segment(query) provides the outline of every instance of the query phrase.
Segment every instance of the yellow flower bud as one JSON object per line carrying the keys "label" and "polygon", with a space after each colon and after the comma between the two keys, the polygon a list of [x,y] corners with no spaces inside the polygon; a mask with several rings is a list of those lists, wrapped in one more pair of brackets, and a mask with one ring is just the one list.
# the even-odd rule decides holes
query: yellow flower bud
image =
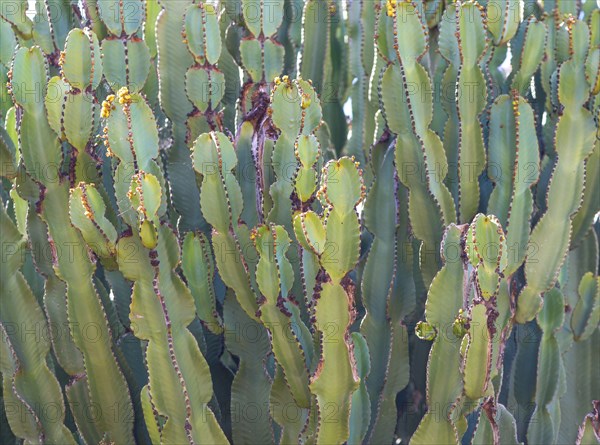
{"label": "yellow flower bud", "polygon": [[311,104],[311,100],[310,95],[306,94],[304,94],[302,98],[301,107],[303,109],[304,109],[308,108]]}

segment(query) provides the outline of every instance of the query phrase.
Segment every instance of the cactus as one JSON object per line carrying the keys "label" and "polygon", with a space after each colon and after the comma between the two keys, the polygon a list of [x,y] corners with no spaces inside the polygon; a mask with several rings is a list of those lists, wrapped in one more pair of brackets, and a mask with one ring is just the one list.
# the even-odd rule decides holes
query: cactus
{"label": "cactus", "polygon": [[[438,260],[435,246],[439,246],[443,227],[457,220],[455,206],[450,193],[443,182],[447,167],[447,160],[439,136],[429,128],[432,118],[432,104],[430,95],[423,102],[420,90],[409,91],[409,85],[419,85],[429,89],[430,79],[424,67],[419,62],[427,49],[428,37],[415,4],[404,2],[388,2],[386,12],[381,14],[380,21],[379,49],[381,56],[391,62],[381,78],[380,93],[382,100],[382,107],[390,130],[398,136],[396,148],[396,165],[399,171],[400,180],[409,190],[409,211],[412,226],[416,236],[422,243],[420,255],[424,280],[429,283],[438,267]],[[398,38],[401,34],[411,36],[411,40],[402,41]]]}
{"label": "cactus", "polygon": [[183,0],[18,1],[0,6],[0,215],[2,254],[0,277],[1,390],[0,429],[2,443],[233,443],[238,444],[537,443],[597,443],[600,392],[596,371],[600,351],[599,200],[600,10],[596,2],[550,1],[276,0]]}
{"label": "cactus", "polygon": [[[322,283],[319,294],[315,295],[314,308],[315,329],[321,334],[321,358],[311,379],[310,387],[317,400],[319,423],[317,433],[317,442],[323,443],[336,442],[344,442],[349,436],[350,395],[357,389],[358,379],[347,331],[355,316],[353,299],[354,285],[351,280],[343,281],[358,260],[359,248],[359,221],[355,208],[363,200],[364,188],[361,177],[362,173],[350,158],[342,158],[336,161],[330,161],[323,169],[322,185],[320,191],[324,214],[321,218],[310,211],[295,216],[295,226],[301,225],[300,242],[319,256],[319,262],[328,279]],[[336,412],[328,418],[323,418],[331,406],[336,407]],[[329,333],[328,326],[336,326],[336,332]],[[306,218],[314,219],[312,224],[306,225]],[[332,246],[334,250],[332,254],[327,253]]]}
{"label": "cactus", "polygon": [[[47,329],[47,321],[42,310],[26,280],[21,270],[23,264],[26,240],[3,209],[0,215],[4,239],[11,247],[2,270],[2,324],[2,383],[4,400],[7,405],[17,409],[8,411],[7,419],[12,431],[31,442],[76,443],[73,434],[65,425],[65,408],[59,383],[45,361],[50,350],[49,338],[39,342],[28,342],[23,330]],[[52,421],[43,410],[51,403],[57,408],[58,418]]]}
{"label": "cactus", "polygon": [[[572,194],[579,198],[583,192],[585,180],[585,161],[591,154],[594,146],[595,122],[590,112],[583,106],[589,99],[590,91],[584,71],[579,65],[586,57],[588,51],[589,31],[585,22],[577,22],[570,18],[566,22],[570,58],[561,65],[557,74],[558,81],[557,92],[558,98],[565,111],[556,124],[555,148],[556,154],[556,164],[548,185],[546,213],[541,217],[531,234],[531,241],[539,246],[538,261],[545,263],[546,274],[537,274],[534,261],[526,261],[525,271],[527,284],[520,294],[517,311],[517,320],[521,322],[529,321],[541,305],[541,298],[539,294],[551,288],[568,249],[569,241],[572,230],[571,217],[580,207],[580,198],[569,204],[564,202],[563,193]],[[551,227],[558,217],[568,221],[567,229],[563,231],[555,243],[542,243],[549,233],[553,233]],[[564,185],[562,171],[569,171],[569,186]],[[564,151],[567,144],[573,147],[567,156]],[[567,164],[559,163],[560,155]],[[573,139],[573,135],[577,135],[577,139]]]}

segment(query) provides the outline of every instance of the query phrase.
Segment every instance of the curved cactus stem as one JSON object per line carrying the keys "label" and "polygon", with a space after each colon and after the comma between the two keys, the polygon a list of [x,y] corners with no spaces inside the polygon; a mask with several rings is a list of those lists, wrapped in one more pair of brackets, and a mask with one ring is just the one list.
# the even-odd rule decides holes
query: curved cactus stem
{"label": "curved cactus stem", "polygon": [[512,71],[516,74],[511,74],[512,79],[511,88],[516,90],[523,95],[526,90],[530,87],[532,77],[538,69],[543,58],[546,46],[547,34],[546,25],[532,16],[528,20],[521,23],[517,36],[514,40],[516,44],[515,54],[520,54],[518,58],[513,59],[515,64]]}
{"label": "curved cactus stem", "polygon": [[[274,205],[268,215],[267,221],[284,225],[288,231],[292,233],[292,211],[302,209],[299,204],[310,203],[314,191],[310,185],[316,184],[316,176],[312,172],[320,154],[320,147],[315,137],[315,133],[321,124],[321,104],[316,92],[310,82],[300,79],[294,81],[284,76],[283,80],[276,79],[276,84],[271,93],[272,120],[274,125],[282,131],[274,147],[271,160],[275,174],[275,180],[270,187],[269,192]],[[295,192],[296,198],[301,203],[294,203],[289,197]]]}
{"label": "curved cactus stem", "polygon": [[571,242],[571,246],[578,246],[589,232],[594,218],[600,209],[600,198],[597,191],[600,186],[600,139],[596,138],[594,149],[590,157],[586,160],[585,187],[580,208],[573,218],[573,233]]}
{"label": "curved cactus stem", "polygon": [[[45,187],[37,208],[48,227],[49,238],[57,253],[53,259],[55,272],[67,284],[67,312],[74,343],[82,351],[91,401],[97,404],[105,413],[116,406],[126,419],[104,416],[99,420],[100,430],[113,441],[133,441],[132,426],[134,416],[128,416],[133,410],[127,385],[116,361],[112,347],[112,334],[105,311],[94,283],[93,277],[96,266],[91,261],[83,239],[71,225],[64,223],[64,214],[56,209],[68,209],[68,182],[58,174],[62,161],[62,150],[46,119],[44,103],[24,93],[25,88],[33,87],[45,87],[47,83],[46,68],[41,51],[38,47],[19,49],[13,62],[13,74],[26,83],[16,91],[13,89],[15,101],[23,109],[20,132],[25,164],[32,177]],[[98,332],[98,338],[90,339],[85,330],[88,326],[94,326]]]}
{"label": "curved cactus stem", "polygon": [[246,121],[239,128],[237,137],[236,146],[238,161],[238,167],[236,170],[236,176],[242,190],[243,200],[245,204],[242,211],[241,218],[249,227],[253,227],[259,224],[264,218],[263,205],[263,198],[262,191],[264,186],[264,182],[262,174],[262,167],[259,163],[260,136],[255,132],[255,128],[252,122]]}
{"label": "curved cactus stem", "polygon": [[475,445],[482,445],[492,443],[500,443],[510,445],[522,445],[522,442],[518,441],[515,421],[511,413],[502,404],[498,404],[494,407],[491,398],[489,403],[484,403],[475,434],[471,443]]}
{"label": "curved cactus stem", "polygon": [[560,411],[560,428],[557,441],[562,442],[576,442],[579,427],[582,419],[590,409],[581,400],[597,400],[600,395],[600,386],[593,376],[596,372],[596,365],[600,357],[597,346],[600,336],[600,330],[596,329],[590,338],[584,341],[576,342],[566,351],[562,357],[565,375],[570,376],[566,381],[566,385],[558,403]]}
{"label": "curved cactus stem", "polygon": [[33,21],[33,36],[37,43],[47,55],[56,56],[60,49],[64,47],[65,41],[68,33],[75,23],[73,11],[70,4],[57,0],[48,0],[46,1],[37,1],[38,6],[36,9],[36,14]]}
{"label": "curved cactus stem", "polygon": [[[2,340],[3,345],[2,356],[3,393],[7,403],[11,403],[12,408],[7,413],[9,423],[16,434],[28,441],[58,444],[75,444],[74,438],[65,425],[65,408],[59,384],[46,362],[50,347],[49,339],[40,333],[48,331],[47,323],[44,314],[20,269],[23,264],[26,242],[3,208],[0,211],[0,224],[5,254],[0,279],[0,291],[3,297],[0,299]],[[56,409],[57,418],[44,412],[50,405]]]}
{"label": "curved cactus stem", "polygon": [[279,443],[282,445],[292,445],[297,443],[304,438],[306,443],[314,443],[314,432],[315,422],[316,415],[312,412],[316,409],[314,401],[311,404],[311,410],[298,407],[285,381],[282,369],[278,366],[275,371],[269,403],[269,407],[270,413],[274,421],[280,426],[279,437]]}
{"label": "curved cactus stem", "polygon": [[[47,189],[43,205],[42,215],[48,224],[49,234],[57,249],[71,254],[58,256],[57,263],[59,276],[67,283],[67,311],[74,342],[83,353],[86,372],[92,403],[98,403],[101,409],[110,410],[116,406],[126,419],[120,418],[116,421],[108,416],[104,416],[99,420],[100,431],[105,432],[112,438],[125,437],[132,437],[131,429],[133,420],[131,400],[124,377],[116,362],[112,346],[112,334],[108,325],[106,314],[92,279],[95,266],[90,262],[83,238],[73,227],[65,225],[62,214],[54,212],[53,208],[68,208],[68,191],[65,183],[55,185]],[[95,326],[100,330],[99,341],[91,341],[83,327]]]}
{"label": "curved cactus stem", "polygon": [[[324,118],[330,128],[334,145],[338,150],[342,148],[346,141],[346,122],[339,99],[345,95],[346,69],[346,61],[343,47],[339,46],[337,28],[343,26],[341,1],[337,0],[330,1],[314,0],[309,0],[304,3],[303,19],[303,39],[299,74],[306,79],[311,79],[323,100]],[[335,73],[334,66],[339,68],[340,73]]]}
{"label": "curved cactus stem", "polygon": [[551,405],[558,398],[559,390],[558,385],[562,364],[559,347],[556,336],[556,331],[561,327],[564,317],[564,305],[563,294],[555,288],[545,294],[544,306],[537,316],[537,321],[543,332],[539,348],[538,359],[538,367],[536,385],[536,408],[533,414],[535,421],[530,423],[527,433],[528,443],[550,443],[555,442],[558,432],[558,425],[552,415],[553,409]]}
{"label": "curved cactus stem", "polygon": [[353,350],[357,373],[360,380],[360,384],[357,390],[353,393],[351,404],[351,410],[349,422],[350,428],[348,444],[360,444],[367,433],[371,416],[371,407],[370,400],[365,381],[370,371],[371,363],[367,342],[361,333],[352,333]]}
{"label": "curved cactus stem", "polygon": [[194,60],[181,36],[185,12],[192,2],[191,0],[184,0],[175,2],[163,1],[159,2],[164,9],[159,13],[156,23],[156,40],[158,51],[158,66],[160,93],[160,104],[163,111],[172,123],[171,132],[173,140],[168,152],[167,171],[173,204],[181,218],[179,222],[180,229],[184,231],[191,230],[206,229],[205,222],[200,211],[199,198],[199,193],[195,183],[193,170],[189,155],[189,150],[186,144],[187,122],[188,116],[193,110],[193,105],[189,100],[185,91],[185,79],[187,71],[193,65]]}
{"label": "curved cactus stem", "polygon": [[386,382],[387,364],[391,348],[391,325],[389,321],[388,307],[396,271],[396,231],[397,215],[395,191],[390,185],[394,180],[393,147],[383,157],[379,157],[373,167],[375,179],[367,196],[363,212],[365,228],[373,233],[374,237],[362,274],[362,285],[363,304],[367,313],[361,323],[361,333],[365,336],[372,362],[372,368],[367,378],[367,386],[372,406],[371,414],[375,423],[381,400],[381,391]]}
{"label": "curved cactus stem", "polygon": [[492,215],[486,216],[479,213],[471,224],[467,233],[465,245],[465,252],[469,261],[474,268],[477,294],[478,298],[488,301],[497,295],[503,274],[508,262],[507,257],[506,240],[502,226],[496,217]]}
{"label": "curved cactus stem", "polygon": [[489,0],[486,5],[486,14],[489,18],[489,30],[493,37],[493,43],[498,46],[506,43],[514,37],[521,21],[521,6],[517,0]]}
{"label": "curved cactus stem", "polygon": [[438,50],[445,64],[440,63],[440,69],[444,72],[438,76],[441,87],[445,93],[440,94],[440,100],[446,119],[443,129],[437,134],[443,134],[443,143],[448,163],[448,172],[445,182],[453,197],[456,206],[459,202],[459,175],[458,171],[459,165],[459,120],[457,102],[457,94],[452,94],[456,89],[458,74],[461,62],[457,28],[458,24],[459,10],[456,3],[452,2],[446,6],[445,15],[450,20],[443,20],[440,24],[438,43]]}
{"label": "curved cactus stem", "polygon": [[45,116],[45,108],[42,101],[36,99],[33,95],[27,96],[24,90],[31,87],[33,92],[36,88],[45,87],[47,83],[47,68],[45,60],[39,46],[30,48],[20,48],[16,53],[13,60],[13,79],[18,79],[21,84],[19,88],[13,88],[13,96],[15,103],[24,109],[20,122],[21,146],[22,158],[26,169],[34,180],[42,182],[47,181],[49,177],[57,177],[59,168],[62,162],[62,153],[60,145]]}
{"label": "curved cactus stem", "polygon": [[[584,71],[578,66],[578,61],[583,55],[578,52],[573,52],[571,59],[563,63],[559,70],[558,98],[565,109],[557,124],[554,145],[557,157],[550,181],[546,199],[547,209],[531,233],[530,242],[538,248],[535,258],[531,257],[525,262],[525,273],[527,284],[519,296],[517,303],[516,321],[521,323],[531,320],[539,310],[542,302],[541,294],[551,288],[555,282],[566,255],[571,237],[573,215],[580,206],[580,197],[584,191],[585,177],[585,161],[593,151],[595,126],[591,113],[583,106],[590,94]],[[580,37],[581,27],[568,25],[568,38],[572,45],[574,40]],[[553,243],[544,242],[550,238],[555,239]],[[566,230],[562,225],[567,222]],[[587,53],[585,46],[583,52]]]}
{"label": "curved cactus stem", "polygon": [[371,42],[375,36],[376,9],[369,1],[356,1],[348,4],[348,24],[349,50],[348,55],[350,72],[355,81],[349,88],[352,101],[352,131],[344,150],[347,154],[355,157],[361,164],[365,164],[367,156],[366,147],[373,142],[375,127],[375,114],[377,110],[377,100],[369,95],[371,74],[376,61],[374,48]]}
{"label": "curved cactus stem", "polygon": [[[490,116],[489,158],[488,175],[495,184],[488,205],[488,212],[497,216],[506,229],[507,236],[508,264],[505,274],[510,276],[521,266],[527,252],[529,236],[529,223],[533,209],[533,197],[530,188],[539,180],[539,156],[533,111],[529,105],[515,93],[512,100],[508,95],[499,96],[492,106]],[[504,173],[512,170],[512,176]]]}
{"label": "curved cactus stem", "polygon": [[224,234],[218,233],[213,233],[212,238],[212,246],[215,253],[216,266],[223,281],[227,286],[234,290],[236,297],[248,316],[254,320],[258,320],[256,313],[258,309],[257,299],[248,276],[248,265],[241,252],[239,240],[235,235],[228,233]]}
{"label": "curved cactus stem", "polygon": [[[587,272],[595,271],[598,267],[599,255],[598,249],[599,249],[597,237],[594,231],[590,231],[581,244],[569,252],[566,260],[559,277],[560,287],[565,298],[565,302],[573,309],[580,299],[579,288],[581,281]],[[567,320],[570,324],[570,318],[568,315]]]}
{"label": "curved cactus stem", "polygon": [[575,341],[584,341],[590,338],[600,323],[600,282],[598,277],[592,272],[587,272],[582,278],[578,287],[579,299],[573,310],[570,322],[571,328]]}
{"label": "curved cactus stem", "polygon": [[[457,96],[456,100],[458,124],[458,151],[457,155],[458,169],[458,220],[464,223],[470,221],[477,211],[479,203],[479,176],[485,168],[486,158],[481,125],[478,120],[485,107],[487,92],[484,76],[479,64],[487,48],[487,33],[485,15],[482,10],[478,11],[479,4],[475,3],[464,3],[457,9],[457,41],[460,60],[460,66],[457,72]],[[516,26],[519,22],[507,17],[507,25]],[[516,4],[518,12],[518,2],[503,2],[511,5],[511,10]],[[496,25],[501,21],[495,20]],[[488,4],[488,8],[494,4]]]}
{"label": "curved cactus stem", "polygon": [[231,20],[227,12],[228,7],[226,4],[225,11],[221,13],[219,22],[221,35],[221,39],[227,44],[222,47],[221,56],[218,63],[218,67],[223,73],[225,77],[225,89],[224,96],[221,102],[223,109],[223,123],[226,128],[236,128],[237,100],[241,86],[240,73],[240,69],[228,47],[227,42],[227,37]]}
{"label": "curved cactus stem", "polygon": [[[408,214],[400,212],[396,230],[395,277],[389,300],[389,310],[391,330],[390,350],[388,358],[385,382],[380,395],[378,419],[372,426],[369,436],[369,440],[375,443],[383,441],[395,433],[398,415],[395,400],[398,393],[409,383],[410,373],[409,348],[409,336],[403,320],[415,309],[415,285],[413,277],[413,267],[412,246],[409,240],[408,225]],[[398,184],[397,196],[398,208],[403,208],[407,202],[407,196],[406,189]]]}
{"label": "curved cactus stem", "polygon": [[219,104],[225,93],[225,75],[216,67],[221,55],[221,34],[218,21],[218,12],[215,5],[202,3],[193,4],[186,10],[182,34],[183,39],[194,58],[195,63],[187,72],[185,82],[186,92],[189,99],[194,105],[198,112],[194,114],[194,118],[205,121],[207,127],[214,127],[219,118],[217,113]]}
{"label": "curved cactus stem", "polygon": [[[356,208],[364,198],[364,186],[358,165],[351,158],[342,158],[337,161],[331,161],[324,167],[319,195],[325,208],[323,219],[311,211],[297,214],[295,218],[296,233],[302,246],[318,255],[324,277],[319,280],[313,298],[314,321],[321,357],[311,378],[309,388],[316,398],[316,442],[321,443],[342,443],[348,439],[351,396],[360,384],[352,354],[348,330],[355,317],[354,306],[354,285],[347,275],[354,267],[358,259],[360,229]],[[325,248],[320,251],[312,230],[321,226],[320,233],[325,239]],[[309,214],[314,221],[311,227],[307,227],[305,221]],[[327,245],[334,247],[333,253],[329,252]]]}
{"label": "curved cactus stem", "polygon": [[97,2],[99,15],[106,26],[108,31],[112,34],[120,36],[123,34],[129,36],[135,33],[142,24],[145,14],[144,2],[141,0],[127,0],[126,4],[120,0],[101,0]]}
{"label": "curved cactus stem", "polygon": [[464,352],[464,390],[465,394],[469,399],[476,400],[484,396],[488,387],[492,364],[492,339],[488,327],[488,318],[486,312],[487,310],[484,304],[478,304],[473,307],[469,316],[471,320],[470,324],[470,328],[466,338],[466,348]]}
{"label": "curved cactus stem", "polygon": [[322,358],[314,374],[311,378],[310,387],[317,399],[319,422],[317,432],[317,443],[343,443],[349,438],[349,426],[351,395],[358,387],[358,379],[350,350],[350,345],[345,337],[345,333],[352,321],[350,317],[352,305],[351,297],[345,291],[341,285],[330,282],[323,284],[320,296],[315,305],[315,323],[321,335]]}
{"label": "curved cactus stem", "polygon": [[[247,316],[231,292],[225,296],[224,310],[225,339],[228,350],[240,358],[240,362],[232,385],[231,408],[233,436],[233,443],[266,444],[273,443],[273,430],[268,408],[273,409],[274,404],[268,400],[273,394],[270,388],[276,383],[271,381],[266,369],[267,356],[270,350],[268,332],[263,326]],[[285,415],[280,418],[274,416],[274,420],[278,421],[284,428],[296,419]],[[280,409],[284,410],[290,406],[284,405]]]}
{"label": "curved cactus stem", "polygon": [[395,429],[397,420],[397,410],[395,401],[395,397],[400,391],[406,387],[409,381],[410,368],[409,357],[408,332],[397,313],[392,317],[396,319],[390,332],[391,342],[390,353],[388,359],[386,374],[386,380],[381,392],[379,404],[379,416],[376,424],[374,424],[369,436],[371,441],[375,443],[392,435]]}
{"label": "curved cactus stem", "polygon": [[[408,363],[405,348],[406,337],[401,317],[394,308],[406,309],[410,304],[408,300],[412,278],[403,265],[404,251],[406,247],[406,237],[397,234],[403,230],[398,220],[395,190],[388,186],[396,180],[393,161],[394,151],[393,145],[383,142],[373,147],[372,154],[373,171],[375,179],[367,196],[363,212],[365,227],[374,234],[374,239],[368,254],[362,276],[362,302],[367,312],[361,323],[361,332],[366,338],[372,363],[370,372],[367,378],[367,388],[371,405],[371,416],[369,430],[369,441],[379,442],[392,433],[396,423],[395,406],[391,406],[390,400],[395,399],[395,394],[404,387],[407,380]],[[396,289],[396,284],[401,282],[404,289]]]}
{"label": "curved cactus stem", "polygon": [[50,330],[53,350],[59,364],[69,375],[74,376],[85,372],[82,353],[73,342],[73,338],[69,326],[69,321],[67,311],[67,284],[56,275],[51,257],[44,253],[46,248],[50,248],[47,226],[40,216],[36,213],[34,208],[30,208],[27,215],[27,234],[32,246],[37,246],[32,251],[35,264],[41,274],[47,278],[44,291],[44,307],[46,316],[50,325],[58,328]]}
{"label": "curved cactus stem", "polygon": [[[445,234],[442,253],[445,263],[432,282],[425,307],[426,321],[417,323],[416,334],[423,340],[433,340],[428,366],[427,395],[428,406],[444,407],[444,421],[440,422],[434,417],[436,412],[427,411],[412,440],[420,443],[445,440],[450,443],[457,443],[467,430],[466,416],[482,403],[481,426],[478,434],[482,437],[492,435],[495,443],[500,434],[496,415],[503,407],[496,402],[500,387],[505,346],[512,328],[511,317],[513,312],[507,286],[502,274],[507,265],[505,237],[502,227],[495,216],[478,214],[469,227],[450,225]],[[451,375],[451,385],[441,385],[449,371]],[[502,428],[507,429],[510,437],[514,436],[511,422]],[[449,301],[448,294],[454,296]]]}
{"label": "curved cactus stem", "polygon": [[427,403],[432,409],[425,414],[411,440],[416,444],[423,444],[436,442],[445,443],[458,443],[459,438],[455,419],[452,412],[445,412],[440,422],[438,411],[442,407],[453,406],[462,393],[463,382],[460,370],[460,338],[456,338],[449,328],[463,305],[463,266],[459,258],[460,253],[461,231],[457,226],[451,225],[444,236],[443,253],[446,263],[433,280],[429,290],[425,310],[427,322],[437,330],[429,356],[427,378]]}
{"label": "curved cactus stem", "polygon": [[75,378],[65,388],[65,394],[71,409],[77,428],[81,435],[87,443],[100,443],[104,438],[99,425],[94,416],[90,416],[86,409],[89,409],[92,403],[89,396],[87,377],[83,376]]}
{"label": "curved cactus stem", "polygon": [[27,16],[28,4],[28,0],[19,0],[14,4],[15,8],[5,8],[0,11],[0,17],[6,22],[12,26],[16,35],[24,40],[28,40],[32,38],[33,24],[32,20]]}
{"label": "curved cactus stem", "polygon": [[[290,234],[294,234],[293,221],[297,212],[310,209],[313,204],[317,190],[318,175],[317,171],[322,164],[322,153],[319,133],[322,123],[321,103],[311,82],[300,79],[293,80],[285,76],[275,79],[275,85],[271,93],[271,121],[281,132],[274,146],[269,160],[265,161],[265,157],[269,154],[266,150],[255,150],[254,158],[263,159],[263,165],[257,165],[257,188],[263,210],[267,221],[283,225]],[[295,281],[292,294],[296,296],[303,295],[302,299],[298,298],[302,319],[308,320],[309,305],[316,278],[318,260],[303,245],[297,246],[295,242],[288,255],[294,269],[294,275],[302,277]],[[274,180],[268,182],[268,176],[273,176],[268,169],[269,164],[273,166]],[[260,191],[261,184],[264,191]]]}
{"label": "curved cactus stem", "polygon": [[2,166],[0,172],[0,177],[11,179],[16,175],[17,168],[16,159],[16,152],[15,145],[5,129],[1,126],[0,131],[0,162]]}
{"label": "curved cactus stem", "polygon": [[103,62],[105,77],[113,92],[116,92],[123,87],[126,87],[133,93],[141,91],[145,85],[148,78],[151,67],[150,53],[145,41],[133,38],[130,40],[122,40],[116,36],[109,36],[102,43]]}
{"label": "curved cactus stem", "polygon": [[[193,320],[195,314],[193,297],[173,270],[179,261],[179,247],[172,230],[164,225],[160,225],[157,250],[148,250],[143,247],[141,239],[135,235],[119,239],[118,250],[118,264],[126,277],[134,282],[133,296],[130,316],[133,330],[137,337],[148,341],[146,356],[149,378],[148,387],[157,413],[167,419],[160,431],[161,441],[173,441],[183,443],[229,443],[211,410],[207,405],[213,396],[213,391],[209,368],[193,336],[187,327]],[[133,253],[133,258],[129,257],[126,252]],[[155,421],[147,418],[147,422]]]}
{"label": "curved cactus stem", "polygon": [[95,187],[91,184],[80,183],[77,187],[72,189],[70,193],[69,208],[69,213],[72,223],[81,233],[83,238],[93,251],[100,257],[108,257],[113,256],[116,248],[117,234],[115,227],[107,220],[105,215],[106,207],[102,197]]}
{"label": "curved cactus stem", "polygon": [[[395,60],[386,70],[381,79],[380,93],[386,120],[391,131],[398,135],[396,150],[396,163],[400,180],[409,190],[409,210],[411,225],[416,237],[422,242],[420,257],[422,274],[426,285],[430,283],[439,267],[438,251],[444,226],[455,221],[456,213],[452,197],[444,183],[448,165],[440,138],[429,128],[433,117],[433,104],[431,96],[427,95],[424,101],[419,91],[409,87],[411,85],[430,85],[429,75],[418,60],[426,53],[428,42],[427,36],[416,5],[410,2],[400,2],[389,11],[386,17],[380,17],[380,25],[384,31],[378,42],[380,53]],[[411,37],[405,40],[398,39],[400,34]]]}
{"label": "curved cactus stem", "polygon": [[214,287],[214,277],[215,269],[213,256],[208,240],[204,234],[195,234],[190,232],[186,236],[183,243],[182,252],[182,268],[189,287],[194,299],[198,316],[207,326],[210,331],[217,335],[223,332],[223,326],[221,318],[217,311],[215,290]]}
{"label": "curved cactus stem", "polygon": [[292,315],[285,307],[286,300],[293,283],[294,276],[292,267],[285,255],[290,243],[290,239],[282,226],[270,226],[259,226],[252,234],[259,256],[256,273],[256,279],[263,298],[259,308],[260,319],[270,333],[275,360],[282,368],[286,382],[290,389],[295,401],[299,407],[310,408],[310,395],[308,385],[308,371],[302,346],[294,331],[291,319]]}
{"label": "curved cactus stem", "polygon": [[[203,211],[208,222],[213,228],[212,242],[217,268],[225,284],[234,290],[241,305],[250,318],[257,320],[258,303],[247,272],[248,266],[242,254],[240,239],[241,230],[237,223],[242,211],[242,192],[236,178],[231,172],[237,164],[237,160],[233,146],[227,137],[221,133],[201,134],[195,142],[193,152],[195,171],[201,175],[202,181],[200,199],[203,206]],[[234,262],[227,261],[233,254]]]}

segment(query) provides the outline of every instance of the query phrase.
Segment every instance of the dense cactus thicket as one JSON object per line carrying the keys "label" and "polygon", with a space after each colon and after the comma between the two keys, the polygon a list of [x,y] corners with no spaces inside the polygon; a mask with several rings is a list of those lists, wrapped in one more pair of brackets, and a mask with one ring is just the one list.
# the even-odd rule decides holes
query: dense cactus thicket
{"label": "dense cactus thicket", "polygon": [[2,257],[0,279],[0,444],[55,444],[592,444],[600,442],[600,282],[598,278],[600,187],[600,5],[593,0],[420,0],[1,0],[0,5],[0,229]]}

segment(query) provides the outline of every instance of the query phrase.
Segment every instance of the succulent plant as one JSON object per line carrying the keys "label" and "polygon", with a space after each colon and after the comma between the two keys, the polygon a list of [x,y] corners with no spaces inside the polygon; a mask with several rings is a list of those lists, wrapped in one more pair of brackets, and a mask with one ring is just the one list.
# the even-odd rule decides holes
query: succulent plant
{"label": "succulent plant", "polygon": [[598,224],[600,205],[600,8],[593,1],[295,0],[139,0],[35,1],[14,0],[0,5],[0,171],[2,264],[0,270],[0,435],[2,443],[340,444],[593,443],[600,442],[600,298]]}

